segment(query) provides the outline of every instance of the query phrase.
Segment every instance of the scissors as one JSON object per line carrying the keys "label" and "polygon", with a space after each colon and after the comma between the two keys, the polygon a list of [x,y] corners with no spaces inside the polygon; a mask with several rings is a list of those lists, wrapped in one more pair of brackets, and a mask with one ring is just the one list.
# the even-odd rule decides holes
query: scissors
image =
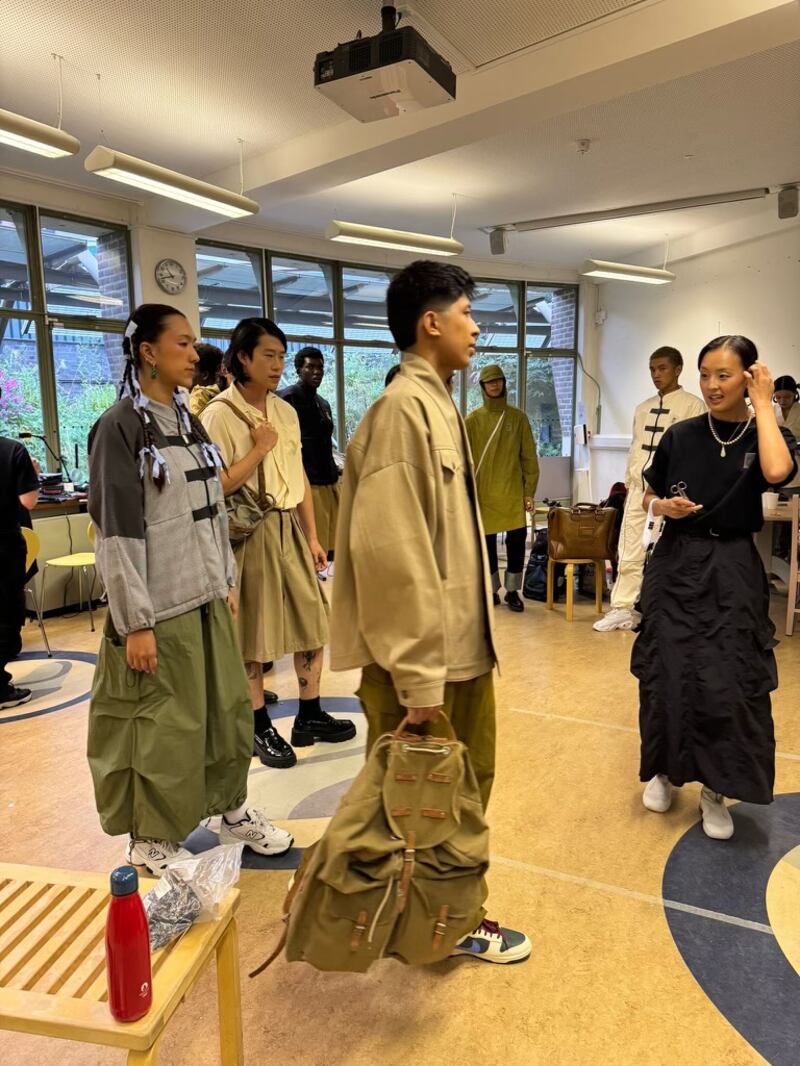
{"label": "scissors", "polygon": [[687,491],[687,483],[684,481],[679,481],[672,485],[670,490],[674,495],[678,495],[688,500]]}

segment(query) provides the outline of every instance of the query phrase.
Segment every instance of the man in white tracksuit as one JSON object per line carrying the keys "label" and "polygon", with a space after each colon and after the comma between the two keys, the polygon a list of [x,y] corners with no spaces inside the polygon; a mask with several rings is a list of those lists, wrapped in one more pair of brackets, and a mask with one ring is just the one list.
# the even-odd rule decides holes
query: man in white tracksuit
{"label": "man in white tracksuit", "polygon": [[651,463],[658,444],[666,429],[677,422],[705,413],[706,407],[700,398],[684,391],[678,383],[683,367],[682,356],[677,349],[666,346],[657,349],[649,359],[650,374],[658,393],[636,407],[634,416],[631,447],[625,477],[627,495],[618,548],[618,576],[611,593],[610,610],[593,625],[596,631],[605,632],[617,629],[629,630],[637,624],[639,619],[634,607],[639,595],[645,557],[643,534],[647,516],[642,507],[645,488],[644,473]]}

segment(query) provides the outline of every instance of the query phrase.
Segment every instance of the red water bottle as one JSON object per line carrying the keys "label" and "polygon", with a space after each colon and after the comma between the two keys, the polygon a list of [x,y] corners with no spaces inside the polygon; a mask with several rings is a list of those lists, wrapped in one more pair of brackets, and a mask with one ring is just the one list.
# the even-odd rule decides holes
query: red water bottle
{"label": "red water bottle", "polygon": [[113,870],[110,879],[111,900],[108,911],[105,936],[109,1008],[114,1019],[120,1022],[132,1022],[147,1014],[152,1002],[152,983],[149,932],[146,915],[138,889],[138,874],[134,867],[125,865]]}

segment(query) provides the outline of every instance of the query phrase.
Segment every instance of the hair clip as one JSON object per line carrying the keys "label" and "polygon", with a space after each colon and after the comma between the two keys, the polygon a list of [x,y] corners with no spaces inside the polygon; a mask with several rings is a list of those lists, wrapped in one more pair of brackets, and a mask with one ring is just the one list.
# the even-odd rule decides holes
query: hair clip
{"label": "hair clip", "polygon": [[125,338],[132,338],[138,327],[137,323],[131,318],[125,330],[124,335]]}

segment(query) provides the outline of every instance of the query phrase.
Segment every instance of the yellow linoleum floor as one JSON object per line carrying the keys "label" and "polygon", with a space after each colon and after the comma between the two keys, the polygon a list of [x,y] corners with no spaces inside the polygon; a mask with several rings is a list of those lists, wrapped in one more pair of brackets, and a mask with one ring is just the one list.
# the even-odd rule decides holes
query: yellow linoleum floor
{"label": "yellow linoleum floor", "polygon": [[[699,924],[686,949],[712,929],[709,951],[687,964],[674,936],[662,899],[665,866],[697,819],[697,786],[686,786],[667,816],[646,813],[639,798],[636,685],[628,670],[632,634],[595,634],[592,602],[578,599],[574,624],[532,602],[521,617],[496,608],[502,673],[497,681],[499,734],[497,782],[490,809],[494,861],[490,873],[490,915],[530,933],[535,947],[529,963],[503,968],[460,958],[427,970],[412,970],[390,961],[377,964],[366,977],[319,974],[304,965],[277,963],[256,981],[242,981],[247,1063],[299,1063],[305,1066],[388,1066],[410,1062],[537,1066],[749,1066],[769,1060],[783,1066],[796,1020],[770,1018],[776,1050],[765,1058],[736,1027],[747,1029],[734,1005],[755,986],[746,976],[750,960],[797,1005],[800,977],[779,952],[765,916],[756,932],[731,923],[731,874],[725,874],[727,903],[712,907],[715,865],[726,860],[720,842],[693,841],[709,882],[696,887],[709,918],[670,909],[669,916]],[[0,722],[0,857],[7,861],[106,871],[123,861],[123,840],[105,838],[98,826],[85,754],[87,699],[43,716]],[[168,1066],[207,1066],[218,1062],[214,975],[207,973],[166,1032],[160,1061]],[[288,876],[286,870],[242,871],[241,948],[243,974],[263,959],[279,935],[279,914]],[[774,702],[778,749],[776,794],[800,793],[800,633],[777,648],[781,685]],[[314,839],[326,821],[319,817],[291,817],[285,798],[291,774],[303,773],[307,783],[293,789],[312,793],[335,780],[328,761],[305,761],[324,752],[317,745],[294,770],[266,773],[253,761],[253,787],[263,808],[284,811],[300,846]],[[123,1053],[0,1032],[0,1062],[5,1066],[50,1062],[65,1066],[123,1063]],[[13,666],[20,677],[36,673],[43,694],[24,711],[35,711],[87,693],[92,665],[56,655],[54,661],[28,660]],[[52,646],[66,652],[95,652],[98,642],[84,615],[47,623]],[[779,884],[782,934],[795,945],[800,924],[800,899],[791,915],[791,869]],[[352,697],[358,677],[325,673],[322,695]],[[264,680],[285,699],[296,696],[288,659]],[[779,837],[800,845],[800,822],[786,815]],[[25,630],[25,652],[41,651],[39,632],[30,624]],[[758,861],[761,828],[747,862]],[[776,596],[775,618],[784,605]],[[778,817],[778,803],[765,816]]]}

